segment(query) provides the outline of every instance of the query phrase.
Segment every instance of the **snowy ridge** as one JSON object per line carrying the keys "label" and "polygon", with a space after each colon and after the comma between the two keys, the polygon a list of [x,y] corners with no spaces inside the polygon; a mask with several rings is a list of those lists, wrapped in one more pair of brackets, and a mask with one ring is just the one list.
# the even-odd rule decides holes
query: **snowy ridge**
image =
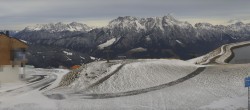
{"label": "snowy ridge", "polygon": [[73,22],[69,24],[65,24],[61,22],[59,22],[55,24],[54,23],[46,24],[38,24],[34,26],[29,26],[24,29],[27,31],[36,31],[45,30],[51,32],[55,32],[70,31],[81,31],[86,32],[91,30],[92,28],[86,25],[87,24],[76,23],[78,22]]}
{"label": "snowy ridge", "polygon": [[233,54],[232,49],[235,48],[247,45],[250,45],[250,41],[243,41],[245,42],[235,43],[229,44],[225,47],[225,51],[224,51],[223,55],[222,55],[218,58],[216,60],[217,63],[227,63],[227,61],[232,55]]}
{"label": "snowy ridge", "polygon": [[109,28],[114,29],[112,28],[129,29],[135,29],[136,31],[145,30],[149,30],[153,28],[157,28],[163,31],[164,31],[166,27],[170,27],[177,26],[183,28],[190,28],[193,26],[187,22],[184,22],[176,20],[173,16],[169,15],[161,17],[159,17],[144,18],[130,17],[132,16],[118,17],[118,18],[111,21],[110,22],[108,25]]}
{"label": "snowy ridge", "polygon": [[225,25],[213,25],[209,23],[196,23],[195,26],[197,29],[209,30],[220,31],[224,32],[229,31],[239,32],[242,31],[250,31],[250,26],[249,22],[248,24],[245,24],[241,22],[237,22],[229,25],[223,26]]}

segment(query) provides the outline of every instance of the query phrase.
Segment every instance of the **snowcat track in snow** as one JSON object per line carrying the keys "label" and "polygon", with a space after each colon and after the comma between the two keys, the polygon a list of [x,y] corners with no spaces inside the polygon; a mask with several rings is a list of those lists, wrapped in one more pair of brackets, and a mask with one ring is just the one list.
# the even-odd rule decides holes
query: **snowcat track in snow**
{"label": "snowcat track in snow", "polygon": [[156,86],[143,89],[136,90],[124,92],[114,93],[97,94],[82,94],[82,98],[85,99],[99,99],[110,98],[126,96],[135,95],[145,93],[152,91],[158,90],[161,89],[168,87],[170,87],[183,82],[189,79],[194,77],[202,72],[207,68],[205,67],[200,67],[196,69],[196,70],[189,74],[181,78],[171,82],[164,84]]}

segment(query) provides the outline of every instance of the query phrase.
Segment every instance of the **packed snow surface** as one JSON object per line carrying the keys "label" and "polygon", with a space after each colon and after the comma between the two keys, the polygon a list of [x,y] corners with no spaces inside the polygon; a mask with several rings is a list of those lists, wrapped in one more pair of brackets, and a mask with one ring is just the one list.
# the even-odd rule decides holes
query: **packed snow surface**
{"label": "packed snow surface", "polygon": [[[206,70],[200,74],[182,83],[166,88],[141,94],[130,96],[113,98],[101,99],[87,99],[81,98],[81,95],[77,95],[67,98],[63,100],[56,100],[45,97],[42,92],[50,90],[48,89],[43,91],[35,90],[17,95],[18,96],[4,97],[4,96],[0,98],[0,109],[17,110],[53,110],[57,109],[64,110],[92,109],[97,110],[110,110],[125,109],[136,110],[141,109],[146,110],[150,110],[154,109],[161,110],[171,109],[175,110],[186,109],[194,110],[199,109],[199,110],[216,109],[214,110],[221,109],[231,110],[242,109],[247,109],[247,90],[244,86],[243,80],[247,76],[249,71],[250,71],[249,64],[232,65],[208,66]],[[62,71],[56,71],[52,70],[50,74],[60,74]],[[193,66],[188,63],[178,63],[182,66]],[[47,71],[49,70],[44,70],[44,74]],[[41,68],[39,71],[43,71]],[[33,71],[36,72],[37,70]]]}
{"label": "packed snow surface", "polygon": [[[201,67],[191,62],[184,61],[173,59],[144,59],[142,60],[135,60],[113,61],[110,63],[106,63],[106,61],[97,61],[84,65],[84,69],[81,72],[79,78],[74,81],[71,85],[63,88],[56,88],[61,80],[63,75],[68,72],[67,70],[53,69],[27,69],[28,73],[28,77],[34,75],[47,75],[47,78],[56,74],[57,78],[50,86],[42,90],[38,89],[32,89],[29,91],[22,92],[12,96],[6,96],[5,94],[11,93],[7,87],[3,91],[7,91],[7,93],[0,91],[0,109],[3,110],[66,110],[122,110],[120,109],[128,110],[150,110],[154,109],[159,110],[216,110],[243,110],[247,108],[247,88],[244,87],[244,78],[247,77],[250,70],[250,64],[224,64],[205,66],[205,70],[193,77],[177,84],[161,89],[135,95],[111,98],[95,99],[86,99],[85,94],[91,94],[114,93],[141,89],[159,85],[179,79]],[[225,55],[224,49],[217,49],[214,55],[222,54],[219,58]],[[27,85],[24,82],[19,85],[11,84],[7,86],[14,86],[18,87]],[[45,95],[57,96],[63,98],[56,100]],[[12,89],[16,87],[9,87]],[[206,59],[210,59],[208,56]],[[70,93],[64,91],[70,91]]]}
{"label": "packed snow surface", "polygon": [[[163,60],[139,60],[136,62],[129,63],[124,65],[122,69],[108,79],[108,80],[103,82],[103,83],[88,90],[88,92],[95,93],[112,93],[129,91],[134,90],[147,88],[151,87],[156,86],[170,82],[185,76],[190,73],[196,69],[198,67],[192,64],[179,60],[171,59],[173,60],[167,60],[161,59]],[[174,62],[176,63],[171,63]]]}
{"label": "packed snow surface", "polygon": [[[49,90],[53,88],[57,87],[63,75],[65,75],[68,71],[69,70],[59,69],[46,69],[26,68],[26,75],[28,75],[27,77],[34,75],[49,75],[53,74],[57,75],[57,79],[53,82],[51,84],[48,88],[46,88],[43,90],[38,89],[34,89],[30,88],[32,90],[13,94],[12,96],[6,94],[10,93],[9,94],[17,89],[21,89],[19,88],[24,87],[34,84],[38,83],[40,82],[28,83],[12,84],[8,84],[9,88],[1,88],[0,86],[0,90],[3,89],[5,89],[1,92],[0,93],[0,109],[3,110],[53,110],[57,109],[57,105],[55,101],[51,100],[50,100],[42,94],[44,91]],[[7,91],[8,92],[3,92],[3,91]],[[41,80],[41,81],[42,82],[44,79]]]}

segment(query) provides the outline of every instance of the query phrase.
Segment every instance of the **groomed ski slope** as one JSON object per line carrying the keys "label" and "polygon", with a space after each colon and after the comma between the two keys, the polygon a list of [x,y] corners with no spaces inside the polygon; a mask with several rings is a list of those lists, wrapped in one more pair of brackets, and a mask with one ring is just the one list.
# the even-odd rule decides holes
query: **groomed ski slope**
{"label": "groomed ski slope", "polygon": [[159,60],[139,60],[136,62],[129,63],[124,65],[118,72],[113,75],[108,79],[102,83],[87,90],[85,93],[114,93],[123,92],[141,89],[147,88],[160,85],[163,84],[176,80],[185,76],[197,69],[198,67],[193,64],[189,63],[179,60],[172,59],[170,60],[161,59]]}
{"label": "groomed ski slope", "polygon": [[150,110],[154,109],[159,110],[218,110],[228,110],[247,109],[247,88],[244,87],[244,83],[243,79],[246,77],[250,70],[250,64],[239,64],[237,65],[230,65],[210,66],[205,69],[205,71],[196,76],[177,85],[149,92],[130,96],[112,98],[102,99],[85,99],[85,97],[80,94],[74,95],[65,100],[61,100],[59,104],[60,107],[66,109],[79,109],[102,110],[115,110],[119,109],[126,110]]}

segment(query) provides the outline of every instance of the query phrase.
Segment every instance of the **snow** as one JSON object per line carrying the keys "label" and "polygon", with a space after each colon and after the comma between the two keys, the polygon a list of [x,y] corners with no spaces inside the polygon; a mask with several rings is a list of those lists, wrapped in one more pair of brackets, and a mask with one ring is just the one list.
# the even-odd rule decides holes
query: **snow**
{"label": "snow", "polygon": [[116,40],[116,38],[113,38],[109,40],[104,43],[99,45],[98,48],[100,49],[104,49],[104,48],[112,45]]}
{"label": "snow", "polygon": [[53,100],[49,100],[40,93],[40,91],[36,90],[35,90],[27,93],[21,94],[17,96],[8,97],[4,98],[1,98],[0,101],[5,101],[0,105],[0,109],[10,109],[10,108],[14,110],[51,110],[56,109],[56,104]]}
{"label": "snow", "polygon": [[151,41],[151,40],[150,36],[146,36],[146,41]]}
{"label": "snow", "polygon": [[95,60],[96,58],[92,56],[90,56],[91,61],[92,60]]}
{"label": "snow", "polygon": [[231,97],[223,98],[217,101],[215,101],[208,105],[202,107],[200,108],[207,109],[220,109],[233,110],[240,109],[244,109],[244,106],[246,106],[246,102],[248,102],[248,97],[247,99],[248,95],[246,93],[245,95],[236,97]]}
{"label": "snow", "polygon": [[[69,70],[59,69],[47,69],[31,68],[27,68],[28,72],[26,73],[29,75],[44,75],[55,74],[57,75],[57,79],[46,89],[41,91],[39,91],[39,89],[32,90],[28,92],[19,93],[18,95],[14,95],[10,96],[9,95],[4,96],[4,95],[5,94],[0,92],[0,109],[22,110],[53,110],[57,109],[57,104],[55,101],[51,100],[50,100],[42,94],[45,90],[49,90],[53,88],[57,87],[62,78],[62,76],[66,74],[68,71]],[[21,83],[19,84],[12,84],[7,86],[9,86],[8,90],[6,87],[4,91],[6,91],[11,90],[15,88],[17,89],[31,84]]]}
{"label": "snow", "polygon": [[79,57],[84,60],[85,60],[85,58],[81,56]]}
{"label": "snow", "polygon": [[[130,96],[113,98],[103,99],[84,99],[81,95],[77,94],[72,94],[66,97],[69,99],[61,100],[54,100],[50,104],[50,110],[54,109],[56,102],[56,109],[69,109],[73,110],[80,109],[109,110],[125,109],[136,110],[140,109],[147,110],[153,110],[151,109],[164,110],[169,109],[173,110],[188,109],[192,110],[197,109],[201,110],[214,109],[224,109],[228,110],[233,109],[247,109],[247,90],[244,86],[243,81],[244,77],[247,76],[248,71],[250,71],[249,64],[242,64],[240,65],[231,65],[209,66],[205,71],[198,75],[188,80],[176,85],[158,90],[136,95]],[[160,60],[161,61],[153,60],[151,62],[157,63],[161,63],[162,65],[183,66],[192,66],[194,65],[187,62],[172,60],[168,61]],[[102,62],[95,62],[88,66],[89,68],[88,72],[94,71],[98,72],[98,68],[103,68]],[[139,65],[137,64],[143,60],[141,60],[133,62],[127,65]],[[31,108],[39,108],[38,104],[36,104],[31,106]],[[25,102],[24,104],[20,102],[22,104],[16,104],[25,107]],[[144,60],[144,61],[149,63],[152,60]],[[167,62],[174,62],[173,64],[169,63],[165,64]],[[49,102],[53,99],[47,99]],[[97,65],[97,67],[93,67],[93,65]],[[123,80],[130,80],[129,78]],[[14,106],[10,108],[16,108]],[[64,90],[62,88],[61,92]]]}
{"label": "snow", "polygon": [[138,20],[135,21],[137,28],[137,30],[144,29],[145,30],[146,29],[145,26],[141,25]]}
{"label": "snow", "polygon": [[38,24],[33,26],[29,26],[25,28],[25,30],[32,31],[36,31],[45,30],[51,32],[55,32],[70,31],[83,31],[83,32],[92,30],[93,29],[85,24],[74,22],[67,24],[61,23],[63,22],[57,22],[59,23],[42,24]]}
{"label": "snow", "polygon": [[223,54],[224,55],[221,55],[217,60],[216,58],[216,62],[221,63],[227,63],[225,62],[233,53],[232,52],[232,48],[237,47],[244,46],[245,45],[249,45],[250,43],[250,41],[244,41],[246,42],[235,43],[227,44],[229,45],[225,46],[225,50]]}
{"label": "snow", "polygon": [[70,58],[66,56],[67,60],[67,61],[71,61],[73,59],[70,59]]}
{"label": "snow", "polygon": [[141,47],[137,47],[139,48],[135,48],[128,51],[130,52],[143,52],[148,50],[146,49]]}
{"label": "snow", "polygon": [[[250,43],[250,41],[243,41],[245,42],[234,43],[222,45],[222,46],[210,52],[209,53],[199,57],[198,58],[190,59],[189,62],[192,62],[198,64],[207,64],[212,60],[210,59],[216,58],[216,59],[215,62],[218,63],[222,64],[226,64],[226,60],[232,55],[232,51],[231,49],[235,47],[241,47],[239,46],[249,45]],[[219,57],[217,58],[215,57]]]}
{"label": "snow", "polygon": [[[172,59],[173,60],[139,60],[141,61],[126,64],[119,72],[109,78],[108,80],[97,86],[88,90],[88,92],[95,93],[109,93],[122,92],[140,89],[147,88],[167,83],[175,80],[185,76],[193,71],[197,68],[196,66],[180,60],[176,60]],[[176,63],[171,63],[174,62]]]}
{"label": "snow", "polygon": [[107,64],[106,61],[100,61],[98,62],[94,62],[86,65],[86,69],[85,67],[84,70],[80,73],[81,75],[81,77],[75,81],[70,85],[70,87],[75,89],[75,91],[78,91],[83,90],[95,84],[100,80],[111,74],[113,74],[111,73],[117,69],[120,65],[121,67],[121,63],[119,63],[111,65]]}
{"label": "snow", "polygon": [[26,85],[26,83],[24,82],[22,82],[18,81],[20,82],[8,83],[0,83],[0,93],[4,91],[6,91],[12,89],[18,88]]}
{"label": "snow", "polygon": [[20,40],[23,42],[27,44],[28,42],[24,40]]}
{"label": "snow", "polygon": [[182,44],[183,44],[181,41],[177,40],[176,41],[177,43]]}
{"label": "snow", "polygon": [[[201,66],[196,65],[191,62],[174,59],[141,59],[137,60],[111,61],[111,63],[106,63],[106,61],[98,61],[86,64],[80,74],[80,77],[74,81],[71,85],[60,88],[56,88],[61,80],[64,74],[70,70],[54,69],[41,69],[29,68],[27,69],[29,76],[34,75],[56,75],[57,79],[49,86],[43,90],[39,91],[40,88],[36,89],[32,89],[29,91],[10,96],[0,92],[0,109],[13,110],[80,110],[84,109],[99,110],[116,110],[120,109],[139,110],[150,110],[154,109],[161,110],[181,110],[185,109],[192,110],[211,110],[224,109],[226,110],[247,109],[247,88],[244,87],[244,79],[248,74],[250,70],[250,64],[228,64],[204,66],[206,69],[196,76],[174,85],[156,90],[154,90],[144,93],[139,93],[134,95],[111,98],[95,99],[86,99],[86,95],[91,94],[111,93],[112,94],[134,90],[139,90],[144,88],[148,88],[171,82],[189,74]],[[205,59],[209,59],[214,56],[222,54],[220,57],[224,56],[229,47],[225,46],[226,50],[219,48],[211,54]],[[66,99],[57,100],[44,96],[49,94],[58,94],[64,96]],[[23,84],[12,84],[8,85],[18,88]]]}
{"label": "snow", "polygon": [[62,52],[69,56],[72,56],[73,54],[73,53],[65,51]]}
{"label": "snow", "polygon": [[49,90],[54,88],[58,86],[61,81],[61,80],[65,74],[66,74],[70,71],[66,69],[54,69],[54,72],[49,73],[52,74],[56,74],[57,75],[57,79],[47,88]]}

